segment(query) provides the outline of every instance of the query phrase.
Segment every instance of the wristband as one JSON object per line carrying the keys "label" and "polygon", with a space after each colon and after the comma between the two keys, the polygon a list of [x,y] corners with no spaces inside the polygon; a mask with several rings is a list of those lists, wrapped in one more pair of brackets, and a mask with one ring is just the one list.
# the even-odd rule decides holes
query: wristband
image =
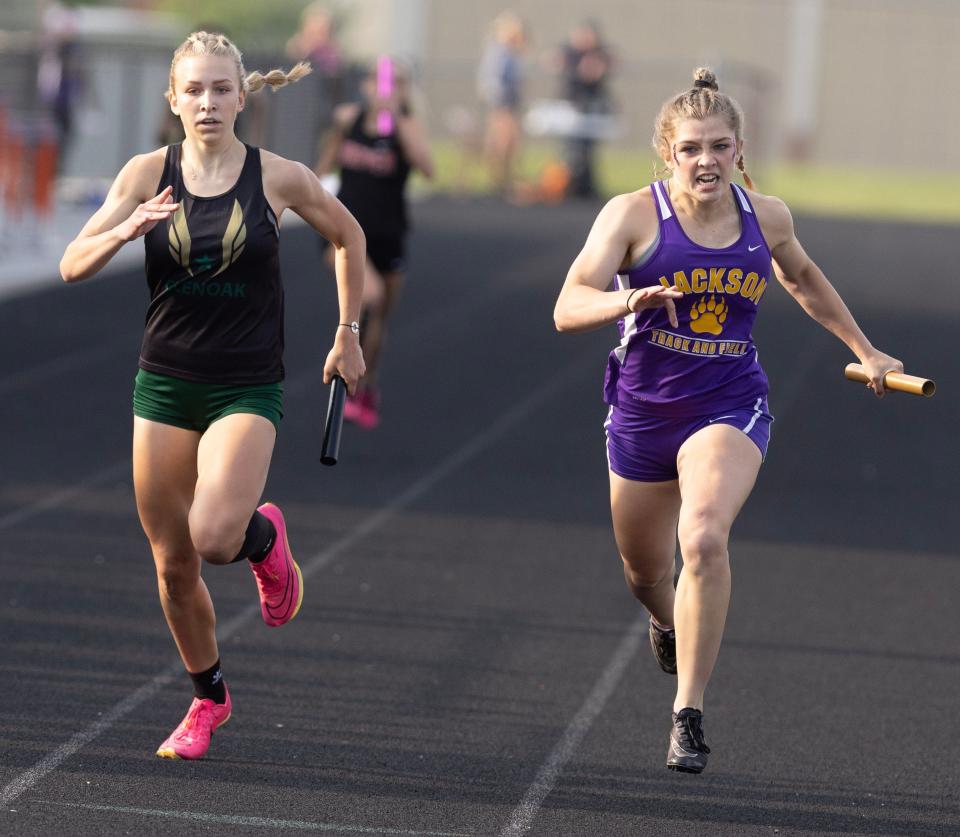
{"label": "wristband", "polygon": [[630,302],[635,294],[641,290],[641,288],[634,288],[630,293],[627,298],[626,305],[628,313],[635,313],[630,308]]}
{"label": "wristband", "polygon": [[342,327],[349,328],[353,333],[359,336],[360,332],[359,324],[355,321],[349,323],[339,323],[337,328]]}

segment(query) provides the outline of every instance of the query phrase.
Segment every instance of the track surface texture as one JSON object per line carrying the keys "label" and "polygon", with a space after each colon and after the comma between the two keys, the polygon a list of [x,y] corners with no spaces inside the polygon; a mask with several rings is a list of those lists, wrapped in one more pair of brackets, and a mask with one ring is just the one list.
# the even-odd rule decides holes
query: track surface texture
{"label": "track surface texture", "polygon": [[417,205],[408,285],[393,327],[383,370],[383,425],[372,433],[346,427],[338,467],[318,464],[326,392],[320,374],[336,320],[334,281],[319,264],[316,238],[304,228],[285,228],[283,248],[287,294],[286,411],[266,496],[285,509],[293,548],[306,576],[303,610],[289,626],[273,631],[260,623],[252,577],[243,565],[204,568],[218,612],[224,669],[235,711],[201,763],[158,760],[152,753],[184,713],[192,694],[158,607],[151,559],[136,516],[130,476],[130,398],[146,296],[142,275],[134,271],[27,296],[0,305],[0,393],[3,397],[0,499],[0,678],[0,833],[13,835],[162,834],[511,835],[946,835],[960,832],[957,690],[960,685],[956,488],[959,362],[948,346],[960,315],[955,269],[956,229],[798,219],[801,240],[835,283],[874,342],[941,386],[932,401],[899,394],[881,400],[841,376],[850,355],[773,284],[764,298],[755,336],[772,385],[773,437],[757,488],[732,533],[733,597],[723,648],[707,697],[705,728],[713,753],[703,776],[673,774],[664,768],[673,684],[649,655],[642,611],[625,589],[609,523],[600,382],[614,327],[586,335],[558,335],[551,321],[556,292],[599,207],[587,204],[547,208],[439,198]]}

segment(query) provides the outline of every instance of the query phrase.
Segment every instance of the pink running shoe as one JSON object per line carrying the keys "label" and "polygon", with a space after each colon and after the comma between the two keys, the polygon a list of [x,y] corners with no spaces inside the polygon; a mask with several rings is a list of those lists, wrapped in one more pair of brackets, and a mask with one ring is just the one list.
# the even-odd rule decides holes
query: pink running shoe
{"label": "pink running shoe", "polygon": [[276,541],[268,556],[260,563],[250,563],[259,591],[263,621],[269,626],[276,627],[289,622],[298,612],[302,604],[303,590],[302,572],[290,552],[283,515],[278,507],[271,503],[265,503],[257,509],[272,521],[277,533]]}
{"label": "pink running shoe", "polygon": [[202,758],[207,752],[213,732],[228,721],[231,716],[232,704],[228,690],[225,703],[220,705],[209,699],[194,698],[186,715],[182,721],[156,751],[156,755],[162,758],[194,760]]}
{"label": "pink running shoe", "polygon": [[361,421],[361,417],[364,411],[362,400],[362,393],[355,395],[348,395],[344,405],[344,420],[359,424]]}
{"label": "pink running shoe", "polygon": [[380,424],[380,397],[379,390],[373,387],[367,387],[358,396],[360,403],[360,410],[358,416],[355,421],[361,428],[370,430],[374,429]]}

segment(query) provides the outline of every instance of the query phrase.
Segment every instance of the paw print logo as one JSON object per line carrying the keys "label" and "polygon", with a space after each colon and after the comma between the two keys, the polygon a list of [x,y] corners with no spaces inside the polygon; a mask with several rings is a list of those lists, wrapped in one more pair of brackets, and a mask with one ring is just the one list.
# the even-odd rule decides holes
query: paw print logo
{"label": "paw print logo", "polygon": [[719,336],[723,330],[723,324],[727,318],[728,308],[722,295],[718,301],[712,293],[709,298],[703,297],[691,307],[690,314],[691,319],[690,328],[695,333],[708,333]]}

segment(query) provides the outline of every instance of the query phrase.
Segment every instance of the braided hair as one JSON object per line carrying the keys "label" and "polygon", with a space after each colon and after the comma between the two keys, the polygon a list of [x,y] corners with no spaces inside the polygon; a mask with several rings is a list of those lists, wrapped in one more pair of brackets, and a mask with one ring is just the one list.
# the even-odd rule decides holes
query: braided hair
{"label": "braided hair", "polygon": [[238,48],[223,34],[198,31],[191,33],[188,37],[174,52],[170,69],[169,87],[166,94],[168,98],[173,95],[175,67],[182,58],[207,55],[231,58],[235,64],[241,88],[244,92],[253,93],[268,85],[274,91],[290,83],[297,81],[310,73],[312,69],[309,62],[301,61],[288,71],[274,69],[264,74],[258,71],[251,72],[248,76],[243,65],[242,55]]}
{"label": "braided hair", "polygon": [[[701,67],[694,70],[692,87],[686,91],[670,98],[662,105],[655,121],[652,144],[659,157],[665,158],[669,156],[671,141],[680,122],[690,119],[702,120],[711,116],[722,116],[733,131],[738,144],[742,141],[744,118],[742,108],[733,98],[720,92],[716,76],[709,68]],[[737,158],[736,164],[748,188],[755,189],[754,185],[745,168],[742,151]]]}

